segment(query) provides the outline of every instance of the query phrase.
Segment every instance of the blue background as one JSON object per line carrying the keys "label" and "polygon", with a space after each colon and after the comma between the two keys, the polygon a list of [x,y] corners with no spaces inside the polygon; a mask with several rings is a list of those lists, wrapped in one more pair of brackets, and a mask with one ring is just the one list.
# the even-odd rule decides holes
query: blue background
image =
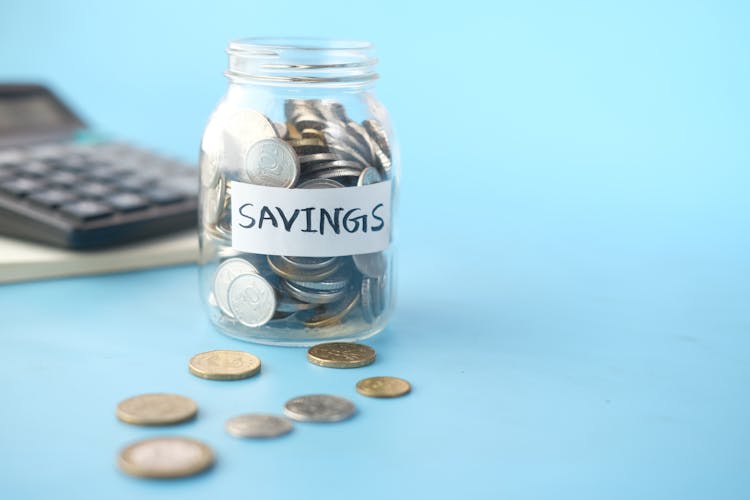
{"label": "blue background", "polygon": [[[369,342],[380,353],[376,365],[353,371],[328,370],[305,363],[305,350],[245,345],[214,332],[200,307],[194,266],[0,287],[0,461],[0,488],[3,498],[503,498],[516,499],[749,498],[750,339],[750,201],[750,10],[745,2],[357,2],[353,1],[69,2],[2,0],[0,7],[0,79],[48,81],[98,129],[194,161],[203,123],[224,90],[225,45],[230,38],[252,35],[313,35],[369,39],[376,43],[381,61],[379,95],[391,111],[402,148],[399,306],[389,329]],[[142,481],[121,475],[113,465],[117,450],[127,442],[164,432],[191,435],[214,445],[218,464],[208,475],[176,482]],[[293,434],[274,442],[242,442],[221,431],[225,418],[246,411],[277,411],[289,396],[325,391],[351,397],[361,410],[354,420],[335,426],[298,425]],[[175,391],[194,397],[202,407],[197,421],[167,430],[131,428],[114,420],[114,405],[125,396],[149,391]],[[208,382],[186,373],[189,356],[212,348],[246,348],[264,359],[262,376],[237,383]],[[394,401],[369,400],[354,393],[355,380],[377,374],[401,375],[414,383],[413,395]]]}

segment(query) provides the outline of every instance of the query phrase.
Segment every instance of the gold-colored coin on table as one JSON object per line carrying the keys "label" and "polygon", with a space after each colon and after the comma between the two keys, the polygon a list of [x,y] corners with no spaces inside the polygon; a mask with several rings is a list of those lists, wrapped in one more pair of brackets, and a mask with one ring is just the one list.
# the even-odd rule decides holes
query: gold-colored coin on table
{"label": "gold-colored coin on table", "polygon": [[310,348],[307,355],[308,361],[319,366],[335,368],[353,368],[365,366],[374,362],[376,356],[375,352],[371,347],[361,344],[342,342],[330,342],[316,345]]}
{"label": "gold-colored coin on table", "polygon": [[124,422],[135,425],[151,426],[177,424],[193,418],[196,414],[198,409],[197,404],[191,399],[177,394],[161,393],[152,393],[135,396],[124,400],[118,404],[116,411],[117,418]]}
{"label": "gold-colored coin on table", "polygon": [[247,352],[231,350],[215,350],[198,354],[192,357],[189,363],[189,369],[192,374],[202,378],[214,380],[237,380],[247,378],[257,374],[260,371],[261,365],[259,358]]}
{"label": "gold-colored coin on table", "polygon": [[118,464],[122,471],[130,475],[151,478],[175,478],[195,475],[209,468],[214,463],[214,455],[210,447],[199,441],[192,439],[180,437],[157,437],[136,442],[121,450],[118,459]]}
{"label": "gold-colored coin on table", "polygon": [[407,381],[399,378],[386,376],[377,376],[360,380],[356,385],[356,391],[365,396],[380,398],[389,398],[402,396],[409,393],[411,389],[411,384]]}

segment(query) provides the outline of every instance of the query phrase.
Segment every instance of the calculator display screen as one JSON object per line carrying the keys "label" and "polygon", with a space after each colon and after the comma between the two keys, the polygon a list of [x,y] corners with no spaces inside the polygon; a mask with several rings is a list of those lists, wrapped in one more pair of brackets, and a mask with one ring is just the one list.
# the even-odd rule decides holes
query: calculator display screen
{"label": "calculator display screen", "polygon": [[34,85],[24,86],[10,86],[0,85],[0,136],[23,134],[43,133],[68,129],[79,128],[83,126],[79,119],[46,88]]}

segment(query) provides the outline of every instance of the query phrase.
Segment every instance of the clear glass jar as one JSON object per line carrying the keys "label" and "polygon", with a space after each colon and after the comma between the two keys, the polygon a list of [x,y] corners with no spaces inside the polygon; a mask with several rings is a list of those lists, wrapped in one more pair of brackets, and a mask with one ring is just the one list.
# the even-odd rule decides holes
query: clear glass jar
{"label": "clear glass jar", "polygon": [[395,295],[394,250],[391,242],[399,171],[398,153],[387,113],[373,93],[376,58],[370,43],[332,40],[251,38],[229,43],[228,91],[209,119],[201,144],[200,237],[200,290],[212,321],[223,333],[245,340],[269,344],[304,345],[333,340],[360,340],[384,329],[393,310]]}

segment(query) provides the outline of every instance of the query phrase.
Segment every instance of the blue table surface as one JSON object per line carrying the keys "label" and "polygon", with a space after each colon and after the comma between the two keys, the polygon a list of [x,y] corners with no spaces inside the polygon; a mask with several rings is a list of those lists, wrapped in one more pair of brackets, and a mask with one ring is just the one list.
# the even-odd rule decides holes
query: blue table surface
{"label": "blue table surface", "polygon": [[[379,94],[392,113],[402,148],[403,177],[398,224],[399,287],[397,312],[386,331],[368,341],[379,353],[375,365],[347,372],[309,365],[303,349],[258,346],[229,339],[212,329],[200,304],[195,266],[0,286],[0,498],[42,498],[274,498],[737,499],[750,497],[750,396],[750,196],[750,42],[748,6],[738,2],[542,2],[515,4],[469,1],[456,5],[322,1],[296,15],[308,2],[53,2],[8,0],[0,13],[0,79],[49,81],[94,127],[193,161],[203,122],[223,91],[224,43],[238,35],[279,34],[348,36],[375,40],[381,56]],[[205,476],[164,482],[128,478],[115,468],[116,451],[129,442],[163,433],[193,436],[213,445],[219,461]],[[222,431],[225,418],[247,411],[279,412],[288,397],[324,391],[352,398],[360,410],[354,419],[337,425],[298,424],[291,435],[269,442],[235,440]],[[115,420],[114,407],[124,397],[153,390],[185,393],[201,405],[197,420],[167,429],[136,428]],[[261,376],[228,384],[191,377],[186,365],[193,353],[221,348],[250,350],[264,361]],[[413,394],[397,400],[371,400],[355,394],[355,381],[376,374],[398,375],[413,382]]]}

